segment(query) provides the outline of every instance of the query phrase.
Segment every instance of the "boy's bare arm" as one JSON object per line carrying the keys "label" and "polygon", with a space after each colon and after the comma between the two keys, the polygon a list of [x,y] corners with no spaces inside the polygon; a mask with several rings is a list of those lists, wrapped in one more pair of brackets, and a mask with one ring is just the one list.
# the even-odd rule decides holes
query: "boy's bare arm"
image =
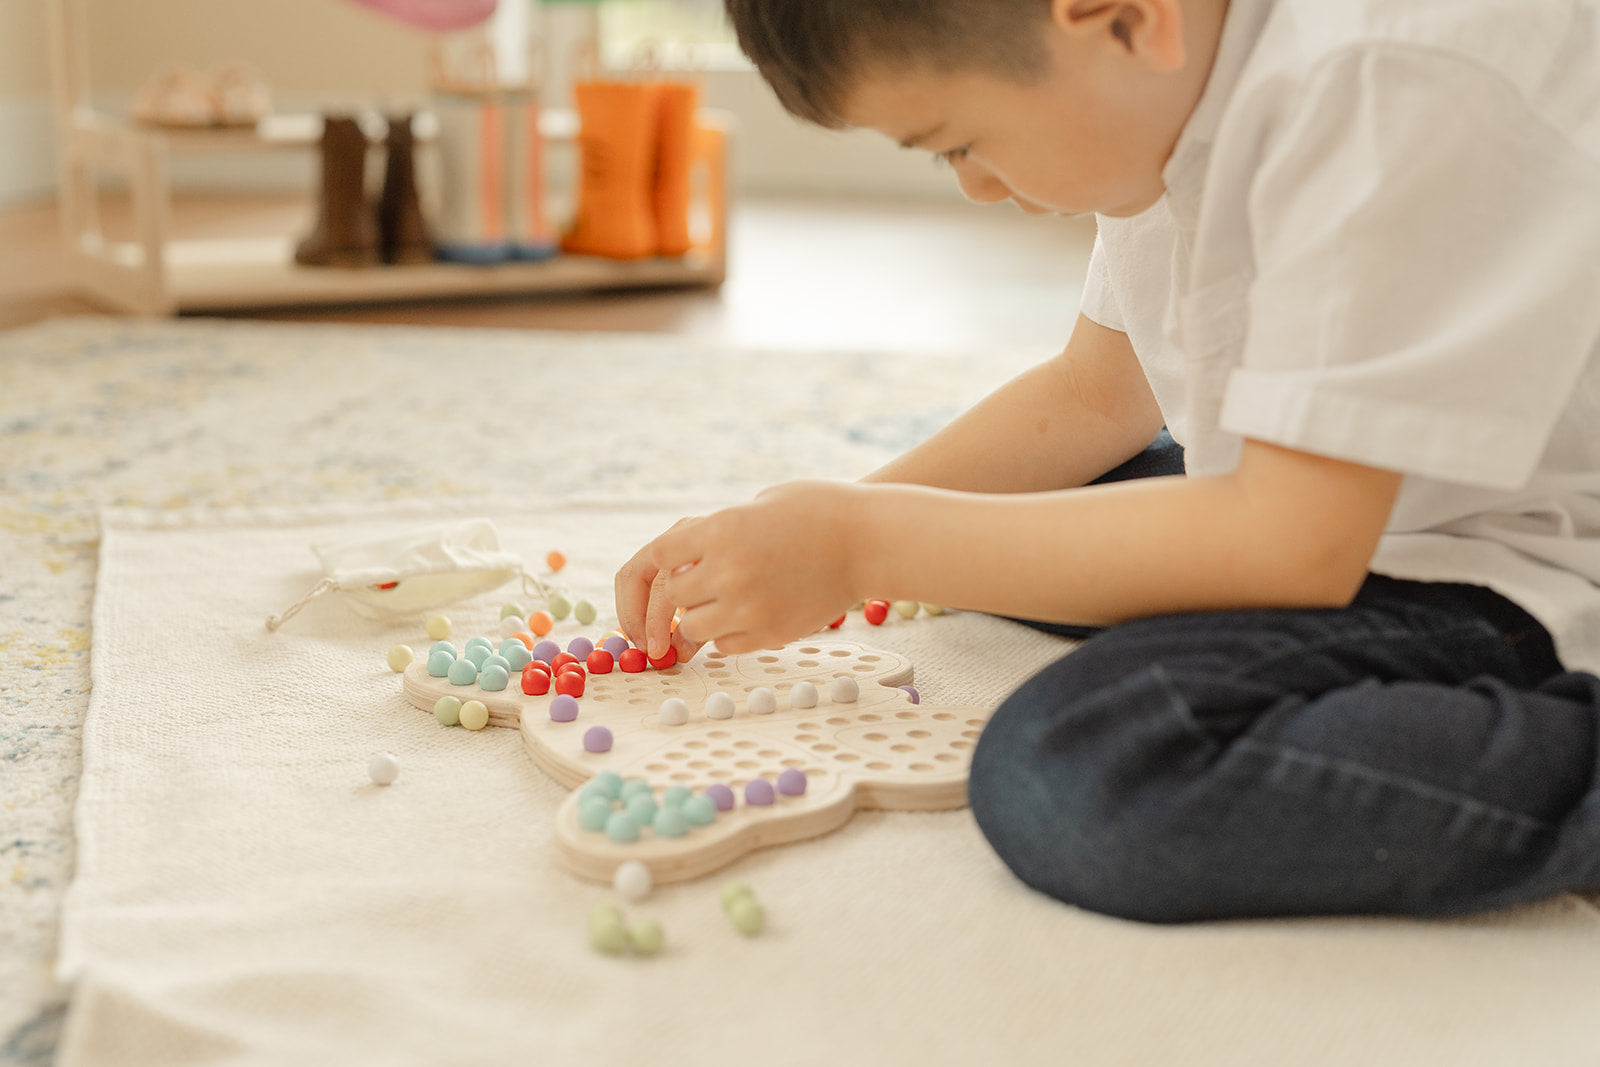
{"label": "boy's bare arm", "polygon": [[1162,417],[1126,334],[1104,327],[1081,315],[1062,354],[1017,376],[924,442],[862,479],[867,482],[895,482],[987,493],[1034,492],[1083,485],[1123,462],[1147,446],[1162,426]]}
{"label": "boy's bare arm", "polygon": [[650,593],[649,642],[666,646],[666,621],[674,606],[684,609],[677,643],[688,653],[709,640],[731,654],[774,646],[814,631],[863,596],[913,599],[1021,617],[1105,625],[1152,614],[1237,608],[1338,606],[1348,602],[1362,581],[1400,485],[1400,474],[1249,441],[1237,470],[1219,476],[1151,479],[1045,493],[994,495],[899,484],[800,482],[777,487],[745,505],[679,523],[635,558],[658,579]]}

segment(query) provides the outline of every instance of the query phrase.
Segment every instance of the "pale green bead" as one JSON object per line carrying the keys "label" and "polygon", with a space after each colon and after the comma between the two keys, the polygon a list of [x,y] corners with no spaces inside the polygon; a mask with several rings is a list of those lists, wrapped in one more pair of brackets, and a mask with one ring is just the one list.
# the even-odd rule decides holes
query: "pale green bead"
{"label": "pale green bead", "polygon": [[391,648],[387,655],[387,664],[393,672],[403,672],[416,656],[410,646],[402,645],[396,645]]}
{"label": "pale green bead", "polygon": [[730,908],[733,902],[742,898],[754,899],[751,889],[744,882],[732,882],[724,885],[720,892],[721,905],[726,909]]}
{"label": "pale green bead", "polygon": [[610,798],[594,795],[585,795],[579,801],[579,823],[586,830],[598,832],[604,831],[613,809]]}
{"label": "pale green bead", "polygon": [[681,806],[681,811],[692,826],[708,826],[715,820],[716,814],[715,804],[710,798],[703,795],[695,795],[686,799]]}
{"label": "pale green bead", "polygon": [[921,603],[922,610],[931,616],[938,616],[944,614],[946,609],[940,606],[926,603]]}
{"label": "pale green bead", "polygon": [[564,619],[572,612],[572,602],[560,594],[552,594],[547,601],[547,609],[553,619],[559,621]]}
{"label": "pale green bead", "polygon": [[895,610],[902,618],[909,619],[914,618],[920,609],[919,602],[906,600],[894,601],[893,606]]}
{"label": "pale green bead", "polygon": [[580,600],[573,605],[572,612],[574,619],[581,625],[588,626],[595,622],[598,615],[597,607],[587,600]]}
{"label": "pale green bead", "polygon": [[520,605],[513,603],[506,603],[500,610],[499,619],[504,619],[510,617],[522,618],[526,614]]}
{"label": "pale green bead", "polygon": [[427,619],[425,627],[427,635],[436,640],[441,640],[450,636],[452,629],[451,621],[445,616],[441,614],[434,614]]}
{"label": "pale green bead", "polygon": [[442,696],[436,702],[432,711],[440,724],[446,726],[456,726],[459,722],[459,715],[462,705],[460,699],[453,696]]}
{"label": "pale green bead", "polygon": [[629,942],[628,932],[624,924],[620,911],[613,906],[602,905],[595,908],[589,915],[588,926],[591,943],[597,950],[609,954],[619,954],[627,949]]}
{"label": "pale green bead", "polygon": [[765,917],[763,909],[751,896],[738,897],[727,907],[727,913],[733,925],[745,936],[754,936],[764,928]]}
{"label": "pale green bead", "polygon": [[642,919],[634,922],[628,929],[628,939],[634,951],[641,956],[654,956],[660,952],[664,943],[664,934],[659,924],[653,920]]}

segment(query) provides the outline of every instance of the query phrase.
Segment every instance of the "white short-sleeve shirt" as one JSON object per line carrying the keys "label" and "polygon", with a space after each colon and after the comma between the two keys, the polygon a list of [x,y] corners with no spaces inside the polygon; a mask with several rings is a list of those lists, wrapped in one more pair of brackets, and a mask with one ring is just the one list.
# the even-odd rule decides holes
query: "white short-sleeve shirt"
{"label": "white short-sleeve shirt", "polygon": [[1236,466],[1244,437],[1399,471],[1406,476],[1372,568],[1394,577],[1483,584],[1518,602],[1549,628],[1568,668],[1600,671],[1600,0],[1232,0],[1211,78],[1165,169],[1167,196],[1136,218],[1102,218],[1082,307],[1087,317],[1128,334],[1192,475],[1223,473]]}

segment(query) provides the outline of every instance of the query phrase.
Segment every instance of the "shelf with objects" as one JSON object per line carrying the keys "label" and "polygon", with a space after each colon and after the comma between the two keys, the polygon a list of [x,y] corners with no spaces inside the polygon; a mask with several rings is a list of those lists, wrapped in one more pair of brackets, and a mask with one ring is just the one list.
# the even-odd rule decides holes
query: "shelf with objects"
{"label": "shelf with objects", "polygon": [[[632,188],[627,211],[615,211],[617,145],[589,143],[608,129],[602,121],[584,122],[585,85],[574,85],[575,108],[541,109],[536,92],[474,83],[436,72],[429,107],[407,117],[407,150],[416,152],[414,164],[441,176],[423,215],[438,256],[404,255],[398,264],[336,256],[305,255],[327,218],[327,179],[319,198],[318,225],[312,232],[243,239],[176,240],[172,233],[169,159],[178,154],[283,151],[321,152],[327,164],[329,117],[318,114],[265,114],[253,121],[183,126],[109,115],[90,106],[83,0],[52,0],[62,223],[70,271],[86,296],[118,310],[153,316],[253,308],[355,304],[636,288],[719,287],[726,277],[727,167],[731,120],[720,112],[693,106],[675,135],[655,138],[650,149],[676,153],[672,222],[652,230],[669,244],[642,244],[637,233],[602,233],[642,211],[661,216],[655,188]],[[574,217],[558,237],[551,225],[545,168],[557,148],[576,163]],[[97,182],[106,175],[126,182],[133,210],[133,240],[106,238],[97,212]],[[370,113],[352,115],[365,140],[365,155],[395,147],[388,120]],[[666,92],[650,92],[650,107],[665,108]],[[601,96],[612,86],[645,82],[597,82]],[[638,170],[636,152],[622,162]],[[369,205],[376,223],[379,201]]]}

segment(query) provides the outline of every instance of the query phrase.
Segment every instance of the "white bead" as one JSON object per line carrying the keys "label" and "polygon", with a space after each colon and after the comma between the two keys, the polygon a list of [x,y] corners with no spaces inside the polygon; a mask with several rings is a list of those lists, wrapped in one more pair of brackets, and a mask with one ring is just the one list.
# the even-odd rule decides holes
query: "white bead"
{"label": "white bead", "polygon": [[526,620],[517,616],[506,616],[499,621],[499,631],[503,637],[510,637],[526,628]]}
{"label": "white bead", "polygon": [[858,699],[859,693],[858,684],[854,678],[846,676],[835,677],[830,686],[830,698],[835,703],[853,703]]}
{"label": "white bead", "polygon": [[658,713],[661,723],[670,726],[680,726],[686,724],[689,719],[689,709],[687,704],[683,699],[676,697],[668,697],[660,706]]}
{"label": "white bead", "polygon": [[707,719],[728,719],[734,716],[736,708],[734,700],[728,693],[719,691],[710,694],[706,699],[704,710]]}
{"label": "white bead", "polygon": [[801,681],[794,684],[790,694],[790,703],[792,707],[799,709],[809,709],[817,706],[819,695],[816,686],[808,681]]}
{"label": "white bead", "polygon": [[747,701],[748,710],[753,714],[761,715],[770,714],[776,711],[777,706],[776,695],[773,689],[765,687],[758,687],[750,691]]}
{"label": "white bead", "polygon": [[399,764],[397,758],[389,753],[377,753],[370,758],[368,766],[368,773],[373,782],[382,786],[387,786],[395,781],[399,772]]}
{"label": "white bead", "polygon": [[627,860],[619,865],[614,873],[613,888],[620,895],[632,902],[643,901],[653,889],[653,877],[647,865],[638,860]]}

